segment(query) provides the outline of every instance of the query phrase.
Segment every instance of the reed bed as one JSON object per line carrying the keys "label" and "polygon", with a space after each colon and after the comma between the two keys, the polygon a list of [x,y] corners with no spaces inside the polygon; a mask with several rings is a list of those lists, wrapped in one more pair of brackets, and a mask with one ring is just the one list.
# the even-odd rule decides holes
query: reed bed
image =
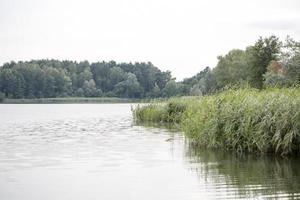
{"label": "reed bed", "polygon": [[187,137],[195,144],[206,147],[227,149],[239,152],[248,152],[273,153],[282,155],[295,154],[300,153],[300,88],[286,88],[282,89],[274,88],[269,88],[261,91],[254,89],[250,89],[228,90],[214,95],[201,97],[188,97],[174,98],[164,102],[153,102],[147,105],[136,107],[133,111],[133,115],[136,122],[165,122],[178,124]]}

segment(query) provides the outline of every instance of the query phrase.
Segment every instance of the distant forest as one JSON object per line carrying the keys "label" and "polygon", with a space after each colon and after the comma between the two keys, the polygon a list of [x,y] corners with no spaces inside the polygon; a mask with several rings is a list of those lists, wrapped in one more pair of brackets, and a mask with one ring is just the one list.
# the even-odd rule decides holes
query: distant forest
{"label": "distant forest", "polygon": [[261,89],[265,87],[288,87],[300,84],[300,43],[289,37],[283,42],[279,40],[276,36],[271,36],[264,38],[260,37],[253,45],[249,46],[244,50],[234,49],[229,52],[224,56],[219,56],[217,66],[212,69],[208,67],[194,76],[186,79],[182,81],[176,82],[169,71],[164,72],[160,70],[151,63],[117,63],[113,61],[105,62],[90,63],[86,61],[81,62],[52,60],[35,60],[23,62],[14,62],[6,63],[0,67],[0,99],[7,98],[44,98],[67,97],[109,97],[132,98],[149,98],[166,97],[188,95],[205,95],[210,94],[228,87],[242,87],[245,85]]}
{"label": "distant forest", "polygon": [[118,64],[114,61],[108,62],[89,63],[88,61],[79,62],[51,60],[33,60],[28,62],[8,63],[3,65],[0,70],[0,90],[9,98],[42,98],[65,97],[102,97],[100,96],[111,97],[142,98],[149,97],[158,97],[162,95],[167,95],[166,88],[171,80],[171,72],[163,72],[150,63],[142,63],[128,64],[124,63]]}

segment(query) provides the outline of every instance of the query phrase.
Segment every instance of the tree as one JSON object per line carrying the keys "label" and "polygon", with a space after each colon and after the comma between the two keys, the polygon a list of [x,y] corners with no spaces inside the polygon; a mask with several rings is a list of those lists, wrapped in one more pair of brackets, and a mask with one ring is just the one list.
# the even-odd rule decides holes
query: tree
{"label": "tree", "polygon": [[300,84],[300,53],[291,58],[287,64],[286,69],[287,78],[291,81],[291,83],[295,85]]}
{"label": "tree", "polygon": [[88,81],[86,81],[84,82],[83,87],[84,95],[87,97],[97,97],[102,95],[102,91],[101,90],[96,88],[96,85],[93,79],[92,79]]}
{"label": "tree", "polygon": [[111,90],[113,87],[110,82],[110,68],[108,64],[104,62],[99,62],[97,63],[93,63],[91,66],[91,71],[93,75],[93,78],[96,84],[97,88],[102,88],[100,89],[104,92],[112,91]]}
{"label": "tree", "polygon": [[70,78],[70,77],[67,76],[64,71],[55,74],[56,91],[57,95],[58,96],[69,96],[71,94],[72,82]]}
{"label": "tree", "polygon": [[43,89],[44,93],[44,97],[48,98],[51,97],[56,97],[56,86],[55,77],[53,76],[53,72],[51,72],[55,69],[50,68],[45,71],[45,80],[44,78],[45,84]]}
{"label": "tree", "polygon": [[114,85],[124,80],[125,76],[125,74],[123,70],[119,67],[114,67],[112,68],[111,68],[109,76],[110,79],[112,84]]}
{"label": "tree", "polygon": [[78,88],[75,93],[75,96],[78,97],[84,97],[84,90],[82,88]]}
{"label": "tree", "polygon": [[165,87],[166,83],[171,80],[171,76],[170,72],[163,72],[149,62],[147,63],[123,63],[117,64],[115,61],[105,62],[90,63],[86,61],[81,62],[52,60],[44,59],[42,60],[33,60],[26,62],[15,62],[5,63],[0,69],[0,89],[8,98],[33,98],[54,97],[77,96],[87,95],[88,96],[100,96],[105,95],[121,97],[142,97],[151,96],[154,91],[155,96],[160,95],[158,91]]}
{"label": "tree", "polygon": [[263,85],[263,74],[265,74],[267,70],[267,67],[272,60],[276,61],[278,60],[278,56],[280,52],[282,44],[277,37],[273,35],[267,38],[264,38],[260,37],[258,41],[255,44],[255,45],[247,48],[246,52],[248,55],[248,61],[251,66],[250,71],[250,84],[254,87],[261,89]]}
{"label": "tree", "polygon": [[92,72],[91,74],[90,68],[85,68],[83,72],[79,73],[79,74],[77,78],[77,85],[78,87],[82,87],[85,81],[88,81],[92,79],[93,77]]}
{"label": "tree", "polygon": [[293,39],[289,36],[287,36],[285,41],[282,47],[280,54],[280,62],[284,64],[282,65],[287,65],[295,56],[300,54],[300,42],[298,42]]}
{"label": "tree", "polygon": [[202,92],[200,88],[202,86],[199,84],[194,84],[190,90],[190,93],[188,93],[192,96],[202,96]]}
{"label": "tree", "polygon": [[[266,85],[286,81],[284,84],[289,83],[285,86],[300,84],[300,71],[299,67],[300,59],[300,43],[288,37],[283,45],[276,36],[272,36],[265,38],[260,37],[258,41],[253,45],[246,48],[246,50],[233,49],[223,56],[219,56],[217,66],[212,70],[208,67],[193,76],[182,81],[177,82],[172,77],[170,71],[162,71],[149,62],[123,63],[116,63],[115,61],[90,63],[87,61],[80,62],[64,60],[65,61],[43,59],[41,60],[33,60],[26,62],[12,62],[3,64],[0,68],[0,90],[4,93],[7,98],[36,98],[53,97],[76,96],[86,96],[90,97],[99,96],[108,96],[133,98],[156,97],[165,97],[185,95],[205,95],[210,94],[229,85],[241,85],[245,82],[249,82],[252,87],[262,88],[264,78]],[[276,62],[281,65],[285,73],[281,74],[266,68]]]}
{"label": "tree", "polygon": [[14,81],[15,82],[9,83],[13,85],[14,89],[12,93],[13,93],[13,97],[16,98],[22,98],[24,97],[24,93],[25,87],[24,89],[25,82],[24,78],[22,74],[16,71],[13,71],[14,77],[15,77]]}
{"label": "tree", "polygon": [[0,91],[0,102],[2,102],[5,98],[5,94],[4,93]]}
{"label": "tree", "polygon": [[235,49],[230,51],[227,55],[218,57],[218,63],[216,67],[213,71],[213,75],[216,77],[217,83],[217,88],[220,89],[226,86],[227,85],[236,85],[241,83],[247,81],[248,77],[249,76],[247,59],[245,51],[237,49]]}
{"label": "tree", "polygon": [[0,78],[1,78],[1,89],[5,94],[8,98],[13,98],[13,95],[15,87],[16,77],[14,75],[12,70],[8,68],[4,68],[2,71]]}
{"label": "tree", "polygon": [[209,66],[208,68],[207,66],[206,68],[195,75],[189,78],[184,79],[182,82],[184,86],[184,91],[182,92],[186,95],[190,95],[192,93],[190,93],[192,88],[196,89],[197,86],[194,85],[197,85],[201,78],[203,78],[210,70]]}
{"label": "tree", "polygon": [[139,98],[140,97],[140,93],[141,91],[139,82],[137,80],[136,76],[132,73],[127,73],[127,79],[119,83],[115,86],[114,93],[123,97],[135,98]]}
{"label": "tree", "polygon": [[150,96],[153,97],[159,97],[161,95],[161,91],[157,84],[155,82],[155,84],[154,88],[153,88]]}
{"label": "tree", "polygon": [[163,87],[162,93],[164,97],[167,97],[176,96],[178,91],[177,88],[178,90],[177,83],[176,84],[175,80],[170,80],[166,85],[164,89]]}

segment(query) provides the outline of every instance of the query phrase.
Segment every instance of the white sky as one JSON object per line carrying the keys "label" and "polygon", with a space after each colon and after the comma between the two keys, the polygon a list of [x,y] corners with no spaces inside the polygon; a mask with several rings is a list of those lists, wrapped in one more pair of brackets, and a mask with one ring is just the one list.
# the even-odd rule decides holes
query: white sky
{"label": "white sky", "polygon": [[259,36],[267,36],[274,34],[282,38],[288,35],[299,41],[300,37],[300,0],[186,0],[50,0],[0,0],[0,65],[5,62],[46,58],[77,60],[87,60],[91,62],[113,60],[120,62],[150,61],[162,70],[170,70],[178,80],[194,75],[207,66],[214,67],[217,62],[217,56],[226,54],[230,50],[234,48],[243,48],[255,42]]}

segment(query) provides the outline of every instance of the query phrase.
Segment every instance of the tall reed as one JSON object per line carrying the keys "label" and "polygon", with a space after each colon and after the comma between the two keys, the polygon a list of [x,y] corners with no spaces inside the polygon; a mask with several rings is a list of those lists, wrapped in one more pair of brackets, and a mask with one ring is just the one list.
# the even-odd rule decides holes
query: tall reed
{"label": "tall reed", "polygon": [[300,152],[300,88],[286,88],[284,89],[270,88],[262,91],[254,89],[229,90],[211,96],[197,97],[187,97],[170,99],[166,102],[159,103],[155,102],[144,106],[139,106],[133,111],[134,117],[137,122],[167,122],[179,124],[182,130],[191,141],[199,145],[208,147],[230,149],[240,152],[247,152],[274,153],[283,155],[296,153]]}

